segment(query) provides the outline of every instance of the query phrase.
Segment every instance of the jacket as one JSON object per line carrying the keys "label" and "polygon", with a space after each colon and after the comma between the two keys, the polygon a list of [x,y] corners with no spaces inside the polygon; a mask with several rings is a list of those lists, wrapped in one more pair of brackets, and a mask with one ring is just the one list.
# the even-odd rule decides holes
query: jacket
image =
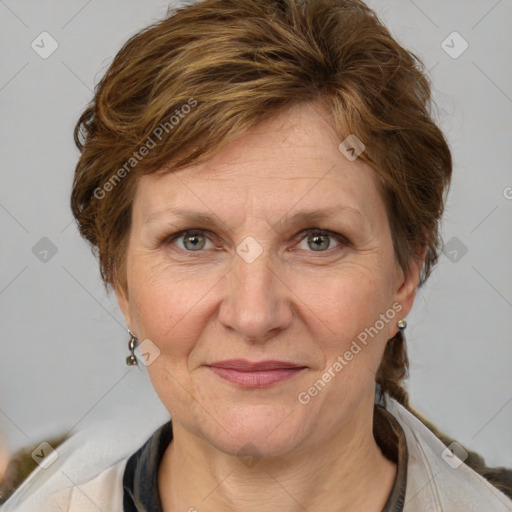
{"label": "jacket", "polygon": [[[135,428],[120,435],[120,425],[101,425],[81,431],[71,437],[58,448],[57,458],[45,469],[39,466],[0,509],[4,512],[96,512],[100,510],[107,512],[123,512],[123,493],[122,480],[127,461],[132,453],[138,449],[141,443],[151,432]],[[418,419],[394,399],[387,397],[386,408],[395,418],[404,430],[408,451],[407,479],[404,512],[512,512],[512,500],[461,461]]]}

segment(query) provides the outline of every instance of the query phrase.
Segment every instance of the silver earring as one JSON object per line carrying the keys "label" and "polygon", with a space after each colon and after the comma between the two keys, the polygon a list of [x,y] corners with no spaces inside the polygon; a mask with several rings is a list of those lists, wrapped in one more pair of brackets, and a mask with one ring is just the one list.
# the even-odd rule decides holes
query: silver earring
{"label": "silver earring", "polygon": [[397,324],[398,328],[402,333],[404,331],[407,326],[407,322],[405,320],[401,319],[402,320],[398,320]]}
{"label": "silver earring", "polygon": [[130,339],[128,343],[128,346],[130,351],[130,355],[126,357],[126,364],[129,366],[137,366],[138,364],[134,351],[138,343],[138,340],[136,336],[132,333],[130,329],[127,329],[129,334],[130,334]]}

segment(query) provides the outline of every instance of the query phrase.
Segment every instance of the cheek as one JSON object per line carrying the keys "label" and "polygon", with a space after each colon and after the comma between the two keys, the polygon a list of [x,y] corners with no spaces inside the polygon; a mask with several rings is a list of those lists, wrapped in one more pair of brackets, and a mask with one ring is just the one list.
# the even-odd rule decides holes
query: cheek
{"label": "cheek", "polygon": [[318,301],[317,313],[325,326],[320,336],[315,337],[315,343],[323,355],[324,367],[313,374],[301,391],[300,400],[311,400],[312,410],[325,411],[325,415],[335,423],[343,412],[354,410],[363,397],[370,396],[374,389],[376,376],[387,341],[388,324],[393,319],[381,320],[381,315],[390,309],[383,296],[376,293],[376,283],[370,279],[359,279],[355,281],[343,281],[332,287],[329,295]]}
{"label": "cheek", "polygon": [[[370,262],[365,265],[348,261],[343,267],[329,271],[297,272],[292,270],[281,275],[287,288],[293,292],[286,299],[296,311],[296,322],[303,322],[306,330],[310,330],[313,338],[326,340],[327,348],[344,352],[345,347],[362,332],[372,326],[389,305],[389,295],[382,290],[387,289],[386,273]],[[216,306],[222,299],[215,287],[223,272],[207,272],[199,276],[196,268],[181,269],[153,263],[142,257],[130,270],[130,305],[139,337],[148,338],[158,344],[161,350],[169,352],[190,351]]]}
{"label": "cheek", "polygon": [[376,266],[351,264],[337,272],[318,280],[303,278],[301,291],[297,293],[327,326],[331,327],[331,336],[338,336],[344,340],[357,336],[362,330],[374,324],[381,314],[390,306],[391,288],[387,282],[386,273],[377,271]]}
{"label": "cheek", "polygon": [[133,267],[131,275],[131,288],[130,293],[132,314],[136,320],[136,325],[140,334],[156,343],[162,352],[185,352],[190,350],[195,338],[194,326],[199,326],[199,318],[204,315],[204,300],[211,285],[187,272],[181,272],[175,269],[156,267],[147,264],[143,259],[140,264]]}
{"label": "cheek", "polygon": [[[146,369],[155,391],[167,408],[180,417],[187,417],[191,393],[197,397],[197,390],[193,389],[189,365],[191,353],[194,349],[201,334],[207,313],[204,305],[207,301],[207,293],[212,285],[207,286],[204,280],[170,278],[169,271],[156,274],[132,273],[133,291],[131,295],[132,311],[136,319],[136,326],[144,339],[149,339],[160,349],[160,354]],[[172,275],[177,276],[175,271]]]}
{"label": "cheek", "polygon": [[[395,312],[391,305],[391,295],[382,291],[386,289],[385,276],[379,274],[352,268],[324,286],[322,292],[312,295],[308,305],[316,316],[320,335],[317,339],[324,356],[325,370],[345,375],[342,380],[346,378],[356,382],[373,378],[372,374],[377,371],[388,336],[389,324],[394,321]],[[337,360],[336,368],[332,368]]]}

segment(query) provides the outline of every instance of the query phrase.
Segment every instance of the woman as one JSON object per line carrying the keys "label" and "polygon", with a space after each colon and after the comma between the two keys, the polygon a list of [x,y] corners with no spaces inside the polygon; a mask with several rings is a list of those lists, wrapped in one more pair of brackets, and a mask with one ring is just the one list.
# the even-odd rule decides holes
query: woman
{"label": "woman", "polygon": [[[341,510],[345,511],[512,510],[512,500],[462,461],[466,455],[459,445],[448,448],[411,412],[403,382],[408,365],[404,331],[418,286],[425,282],[437,261],[440,242],[438,228],[453,167],[447,141],[429,115],[430,87],[419,60],[399,45],[369,8],[357,0],[246,0],[206,0],[181,9],[131,38],[117,55],[77,125],[74,138],[81,152],[70,202],[81,233],[97,251],[102,278],[115,292],[131,336],[127,363],[145,365],[156,392],[172,418],[129,454],[120,451],[95,469],[92,455],[74,461],[85,466],[83,474],[64,482],[39,471],[39,479],[54,482],[8,502],[5,510],[47,510],[170,511]],[[59,460],[71,459],[80,442],[72,438],[59,448]],[[46,470],[64,474],[57,462]]]}

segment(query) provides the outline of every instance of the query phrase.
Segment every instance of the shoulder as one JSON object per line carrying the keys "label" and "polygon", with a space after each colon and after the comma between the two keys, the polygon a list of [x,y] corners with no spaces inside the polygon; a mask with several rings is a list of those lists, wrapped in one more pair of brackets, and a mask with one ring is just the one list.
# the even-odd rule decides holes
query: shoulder
{"label": "shoulder", "polygon": [[103,510],[111,512],[123,512],[123,477],[127,462],[132,454],[137,451],[152,434],[155,426],[155,420],[144,424],[135,420],[130,424],[113,420],[98,423],[74,434],[55,449],[52,458],[48,457],[48,463],[39,465],[1,507],[2,512],[55,512],[59,511],[76,512],[83,512]]}
{"label": "shoulder", "polygon": [[407,484],[404,512],[410,512],[420,510],[442,510],[446,512],[472,511],[507,512],[512,511],[512,500],[483,477],[454,455],[450,449],[416,416],[392,398],[387,397],[387,410],[397,419],[404,431],[406,437],[408,453]]}
{"label": "shoulder", "polygon": [[[123,512],[123,499],[122,480],[126,459],[123,459],[86,481],[73,482],[64,472],[59,473],[61,477],[58,482],[53,480],[51,489],[39,487],[33,490],[30,483],[25,488],[21,488],[3,505],[2,512],[55,512],[59,511],[76,512],[95,512],[102,510],[113,512]],[[38,478],[37,469],[31,477]]]}

